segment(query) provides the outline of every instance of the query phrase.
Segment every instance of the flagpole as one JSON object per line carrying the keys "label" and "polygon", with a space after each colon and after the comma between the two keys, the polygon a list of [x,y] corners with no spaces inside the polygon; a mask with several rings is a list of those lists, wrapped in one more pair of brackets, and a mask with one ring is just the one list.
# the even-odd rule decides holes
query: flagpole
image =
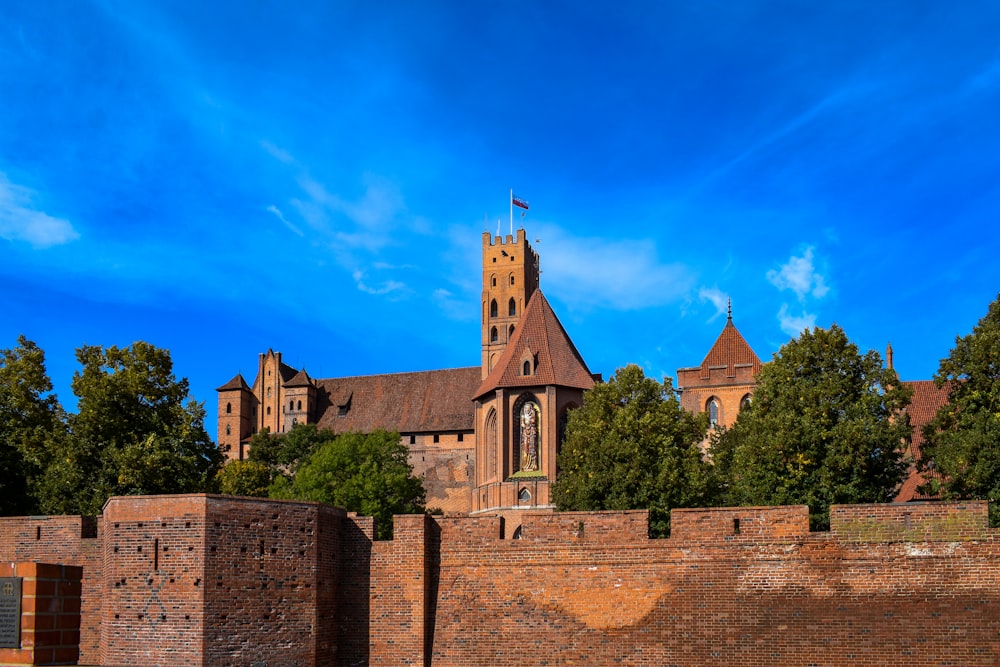
{"label": "flagpole", "polygon": [[513,236],[513,192],[511,187],[510,194],[510,235]]}

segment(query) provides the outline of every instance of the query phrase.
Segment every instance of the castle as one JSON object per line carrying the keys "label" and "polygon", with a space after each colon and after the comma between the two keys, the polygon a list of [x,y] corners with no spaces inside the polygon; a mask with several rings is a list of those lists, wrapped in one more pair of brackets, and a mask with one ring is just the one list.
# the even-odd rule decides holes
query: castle
{"label": "castle", "polygon": [[[501,512],[552,508],[549,490],[558,473],[557,461],[568,410],[581,405],[583,392],[601,378],[592,374],[539,288],[539,257],[522,229],[507,237],[482,235],[481,364],[477,367],[324,379],[312,379],[305,370],[286,366],[279,351],[260,354],[257,375],[251,385],[239,374],[218,389],[218,444],[229,460],[245,458],[250,437],[261,430],[282,434],[297,424],[313,423],[336,432],[386,430],[399,432],[415,474],[423,477],[428,507],[451,513]],[[732,426],[738,414],[750,401],[762,362],[733,323],[731,304],[725,326],[699,366],[677,369],[677,387],[682,407],[693,413],[707,412],[712,425]],[[947,399],[947,393],[929,381],[910,382],[915,394],[909,410],[913,429],[910,456],[920,457],[921,427]],[[896,500],[901,501],[926,499],[916,491],[922,479],[914,467]],[[892,365],[891,347],[886,360]]]}

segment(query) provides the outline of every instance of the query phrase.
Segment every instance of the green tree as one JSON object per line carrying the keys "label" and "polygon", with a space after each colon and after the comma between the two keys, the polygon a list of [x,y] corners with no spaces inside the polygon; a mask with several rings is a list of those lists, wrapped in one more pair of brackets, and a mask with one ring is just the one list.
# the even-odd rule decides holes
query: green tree
{"label": "green tree", "polygon": [[708,464],[704,461],[700,444],[704,438],[707,424],[704,416],[693,416],[680,406],[669,378],[660,383],[645,376],[640,366],[629,365],[617,370],[614,377],[585,392],[583,406],[569,414],[564,442],[561,449],[558,477],[552,489],[554,502],[559,510],[609,510],[650,509],[650,535],[661,536],[667,533],[670,508],[707,505],[712,497]]}
{"label": "green tree", "polygon": [[300,465],[293,479],[278,477],[271,488],[271,496],[323,502],[376,518],[377,537],[383,540],[392,536],[392,515],[424,512],[425,492],[420,478],[413,476],[412,468],[408,462],[408,450],[400,441],[399,433],[376,431],[370,434],[344,433],[319,444],[308,459]]}
{"label": "green tree", "polygon": [[870,351],[862,355],[840,327],[834,325],[829,329],[815,328],[784,345],[758,375],[751,406],[740,413],[732,428],[717,433],[710,448],[719,481],[724,485],[724,501],[732,505],[769,505],[808,504],[813,528],[829,526],[829,506],[834,503],[891,502],[905,476],[908,464],[903,455],[910,435],[909,419],[903,411],[913,391],[899,382],[894,370],[883,368],[879,353]]}
{"label": "green tree", "polygon": [[44,352],[32,341],[21,335],[16,348],[0,350],[0,515],[37,513],[39,506],[39,479],[48,462],[51,444],[65,432],[65,416],[55,395],[51,393],[52,385],[45,368]]}
{"label": "green tree", "polygon": [[262,497],[267,497],[271,480],[271,474],[267,466],[259,462],[250,460],[234,460],[227,464],[218,471],[216,478],[219,491],[224,494],[241,496]]}
{"label": "green tree", "polygon": [[948,357],[942,360],[934,379],[939,387],[948,385],[949,401],[923,429],[926,442],[922,449],[922,468],[937,473],[925,489],[946,499],[982,499],[991,501],[991,520],[995,526],[1000,522],[1000,294],[970,334],[958,338]]}
{"label": "green tree", "polygon": [[82,369],[74,374],[71,387],[78,398],[78,413],[69,417],[70,435],[55,452],[45,475],[42,508],[46,512],[96,514],[110,495],[125,495],[212,491],[222,456],[204,429],[204,410],[199,403],[188,399],[188,381],[174,377],[170,352],[140,341],[126,348],[83,346],[76,351]]}

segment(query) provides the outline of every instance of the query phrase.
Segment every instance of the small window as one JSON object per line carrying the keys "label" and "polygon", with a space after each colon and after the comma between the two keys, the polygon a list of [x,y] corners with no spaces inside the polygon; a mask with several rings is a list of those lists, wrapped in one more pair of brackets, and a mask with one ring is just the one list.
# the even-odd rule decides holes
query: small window
{"label": "small window", "polygon": [[293,428],[296,424],[297,426],[297,418],[293,418],[292,422]]}
{"label": "small window", "polygon": [[416,443],[416,439],[415,435],[410,435],[409,438],[409,444],[413,445],[414,444]]}
{"label": "small window", "polygon": [[434,434],[433,438],[433,442],[436,444],[440,442],[440,438],[439,434]]}
{"label": "small window", "polygon": [[742,411],[750,407],[752,400],[751,394],[747,394],[741,399],[740,404],[740,410]]}
{"label": "small window", "polygon": [[491,280],[491,283],[493,287],[496,287],[497,285],[497,281],[495,276],[493,276]]}
{"label": "small window", "polygon": [[231,429],[230,425],[226,425],[225,432],[225,433],[227,436],[231,435]]}
{"label": "small window", "polygon": [[290,401],[289,410],[290,411],[294,411],[294,400]]}
{"label": "small window", "polygon": [[496,300],[492,300],[490,306],[490,317],[494,317],[494,318],[498,316],[498,308]]}
{"label": "small window", "polygon": [[269,406],[267,406],[266,410],[266,414],[269,416],[271,413],[271,407]]}
{"label": "small window", "polygon": [[271,387],[268,387],[267,390],[267,397],[271,397],[272,391]]}
{"label": "small window", "polygon": [[226,409],[226,413],[229,414],[232,412],[232,408],[231,403],[227,403]]}
{"label": "small window", "polygon": [[523,364],[522,375],[526,376],[531,375],[531,362],[527,360]]}
{"label": "small window", "polygon": [[720,414],[721,410],[719,400],[713,396],[707,403],[706,410],[709,415],[710,426],[714,428],[714,427],[718,426],[720,419]]}
{"label": "small window", "polygon": [[515,285],[515,278],[513,274],[510,277],[510,285]]}
{"label": "small window", "polygon": [[297,410],[301,411],[302,409],[302,403],[300,399],[298,402],[297,400]]}
{"label": "small window", "polygon": [[516,316],[516,303],[514,299],[510,298],[508,306],[508,312],[509,316]]}
{"label": "small window", "polygon": [[496,327],[491,328],[490,341],[494,343],[498,341],[498,332]]}
{"label": "small window", "polygon": [[464,440],[464,434],[462,433],[458,433],[457,436],[457,441],[459,442],[463,442]]}
{"label": "small window", "polygon": [[522,488],[518,495],[518,499],[519,503],[531,503],[531,494],[527,488]]}

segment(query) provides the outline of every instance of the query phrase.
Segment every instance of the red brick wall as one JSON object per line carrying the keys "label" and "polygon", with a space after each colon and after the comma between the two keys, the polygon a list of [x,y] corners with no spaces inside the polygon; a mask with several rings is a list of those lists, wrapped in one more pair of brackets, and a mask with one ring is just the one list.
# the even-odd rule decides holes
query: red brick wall
{"label": "red brick wall", "polygon": [[0,648],[0,665],[26,665],[39,666],[76,664],[79,656],[80,624],[80,602],[82,567],[35,563],[0,563],[0,577],[21,577],[21,609],[20,648]]}

